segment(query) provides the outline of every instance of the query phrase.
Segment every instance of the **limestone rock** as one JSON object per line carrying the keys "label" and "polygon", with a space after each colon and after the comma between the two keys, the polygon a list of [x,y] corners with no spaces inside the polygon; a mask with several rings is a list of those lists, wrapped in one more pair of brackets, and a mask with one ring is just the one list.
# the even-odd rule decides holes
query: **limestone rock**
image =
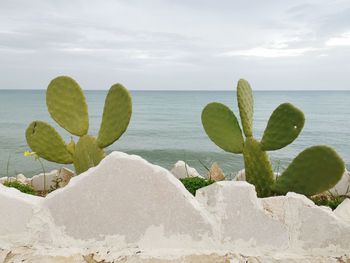
{"label": "limestone rock", "polygon": [[333,188],[329,190],[333,195],[350,195],[350,172],[346,170],[345,171],[341,179]]}
{"label": "limestone rock", "polygon": [[233,179],[233,181],[246,181],[245,170],[246,169],[243,169],[239,171]]}
{"label": "limestone rock", "polygon": [[7,187],[0,184],[0,209],[1,213],[0,222],[0,245],[5,237],[17,239],[16,235],[22,236],[22,235],[27,229],[27,225],[33,217],[35,205],[36,206],[41,198],[35,196],[24,194],[14,188]]}
{"label": "limestone rock", "polygon": [[119,152],[113,152],[102,160],[99,165],[78,176],[74,177],[67,186],[48,195],[44,202],[44,207],[48,208],[57,226],[64,227],[66,234],[77,239],[94,239],[99,240],[108,235],[115,235],[123,237],[127,243],[136,243],[148,246],[160,247],[167,245],[167,240],[172,240],[171,246],[186,246],[185,240],[200,240],[206,236],[213,236],[213,225],[209,214],[198,204],[194,198],[174,176],[166,169],[149,163],[140,157]]}
{"label": "limestone rock", "polygon": [[1,177],[0,180],[0,184],[2,184],[8,180],[8,177]]}
{"label": "limestone rock", "polygon": [[196,199],[204,206],[215,216],[220,227],[221,238],[223,242],[234,242],[240,240],[262,246],[270,246],[279,248],[288,246],[288,233],[287,228],[283,223],[272,217],[269,213],[265,211],[256,195],[254,186],[244,182],[222,181],[213,184],[204,188],[197,190]]}
{"label": "limestone rock", "polygon": [[334,210],[334,214],[339,218],[350,225],[350,199],[348,198],[347,198]]}
{"label": "limestone rock", "polygon": [[41,173],[38,175],[33,176],[30,183],[36,191],[41,191],[59,188],[64,186],[68,184],[69,180],[75,175],[74,172],[66,168],[62,168],[57,170],[53,170],[47,173]]}
{"label": "limestone rock", "polygon": [[225,179],[225,176],[222,169],[220,167],[217,162],[214,162],[211,167],[208,173],[208,178],[209,178],[215,181],[221,181]]}
{"label": "limestone rock", "polygon": [[302,195],[294,193],[289,193],[285,196],[271,197],[261,199],[263,205],[266,210],[270,212],[284,224],[287,225],[292,247],[306,249],[304,250],[315,248],[327,248],[334,245],[346,250],[350,251],[350,225],[348,225],[340,219],[330,210],[319,207],[306,197]]}
{"label": "limestone rock", "polygon": [[197,171],[196,169],[191,167],[183,161],[181,160],[179,160],[174,166],[171,170],[171,172],[175,177],[179,179],[189,177],[202,177]]}

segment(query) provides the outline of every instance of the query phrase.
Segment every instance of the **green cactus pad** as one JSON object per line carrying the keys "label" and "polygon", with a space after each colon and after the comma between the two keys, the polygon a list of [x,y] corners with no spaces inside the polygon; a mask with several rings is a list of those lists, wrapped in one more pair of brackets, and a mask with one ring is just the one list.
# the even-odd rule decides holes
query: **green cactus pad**
{"label": "green cactus pad", "polygon": [[252,132],[253,120],[253,99],[252,90],[249,84],[246,80],[242,79],[241,78],[238,82],[237,89],[237,98],[240,115],[244,133],[246,137],[250,137],[254,134]]}
{"label": "green cactus pad", "polygon": [[132,112],[132,100],[130,95],[126,88],[125,88],[120,84],[114,84],[110,89],[106,98],[105,103],[101,126],[99,132],[97,142],[100,148],[106,147],[112,144],[124,133],[127,128],[130,121],[131,116]]}
{"label": "green cactus pad", "polygon": [[327,146],[324,146],[314,146],[306,149],[298,155],[280,177],[277,179],[273,189],[277,194],[285,194],[288,192],[294,192],[310,196],[321,193],[331,188],[340,180],[345,169],[345,166],[343,161],[333,149]]}
{"label": "green cactus pad", "polygon": [[274,178],[272,168],[268,157],[265,151],[262,150],[260,144],[254,139],[250,137],[246,139],[243,152],[244,157],[246,181],[254,185],[255,185],[257,194],[260,197],[267,197],[271,195],[271,186],[274,182]]}
{"label": "green cactus pad", "polygon": [[60,163],[65,164],[69,164],[73,162],[72,156],[69,152],[65,143],[61,137],[53,127],[48,124],[44,122],[38,121],[33,121],[28,127],[26,131],[26,139],[29,146],[38,156],[52,162]]}
{"label": "green cactus pad", "polygon": [[86,105],[85,97],[82,90],[76,81],[69,77],[64,76],[60,76],[52,80],[47,88],[46,99],[48,110],[51,116],[58,124],[69,132],[75,135],[80,136],[87,134],[88,129],[89,125],[87,103]]}
{"label": "green cactus pad", "polygon": [[278,106],[274,111],[271,116],[269,120],[262,139],[261,144],[262,149],[266,151],[269,150],[275,150],[280,149],[286,146],[291,143],[297,138],[301,131],[304,125],[305,120],[303,112],[291,104],[289,103],[285,103]]}
{"label": "green cactus pad", "polygon": [[104,151],[100,148],[99,148],[97,144],[97,140],[92,136],[87,135],[83,135],[79,140],[75,147],[74,161],[74,165],[77,175],[86,171],[90,168],[95,166],[98,165],[105,155]]}
{"label": "green cactus pad", "polygon": [[232,111],[226,106],[220,103],[213,102],[207,105],[203,110],[201,118],[203,126],[207,134],[212,141],[218,146],[224,150],[229,152],[236,153],[242,153],[243,149],[243,139],[242,132],[238,123],[237,119]]}

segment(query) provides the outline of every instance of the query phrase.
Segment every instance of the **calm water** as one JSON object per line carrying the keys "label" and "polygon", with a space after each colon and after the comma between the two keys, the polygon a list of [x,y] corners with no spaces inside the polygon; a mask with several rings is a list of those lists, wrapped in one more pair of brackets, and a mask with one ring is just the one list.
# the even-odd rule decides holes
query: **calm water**
{"label": "calm water", "polygon": [[[151,162],[169,168],[179,159],[186,160],[189,164],[202,171],[205,171],[199,160],[208,165],[213,161],[218,161],[227,174],[233,173],[242,168],[242,159],[240,155],[227,154],[213,144],[204,133],[200,120],[201,111],[206,104],[213,101],[223,102],[231,107],[238,114],[235,91],[133,91],[133,114],[130,126],[121,139],[107,149],[107,151],[118,150],[140,155]],[[262,91],[254,93],[255,99],[254,131],[256,137],[260,138],[271,113],[280,103],[291,102],[303,110],[306,116],[306,124],[301,134],[294,143],[281,150],[271,153],[274,169],[283,169],[293,157],[306,147],[317,144],[326,144],[334,146],[350,168],[350,91]],[[24,132],[28,124],[34,120],[44,120],[56,127],[65,140],[69,141],[70,135],[62,129],[50,118],[46,108],[44,91],[12,91],[0,90],[0,175],[7,175],[7,163],[9,163],[9,174],[23,173],[30,177],[41,170],[39,163],[28,157],[23,157],[23,152],[29,150],[25,140]],[[106,91],[85,91],[89,107],[90,119],[90,134],[97,134],[100,123]],[[45,162],[46,169],[56,168],[61,165]]]}

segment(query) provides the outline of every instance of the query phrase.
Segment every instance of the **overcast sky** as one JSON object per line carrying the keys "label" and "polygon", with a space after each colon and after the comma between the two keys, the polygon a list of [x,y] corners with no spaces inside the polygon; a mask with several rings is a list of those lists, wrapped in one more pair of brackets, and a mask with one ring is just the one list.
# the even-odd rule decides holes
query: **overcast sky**
{"label": "overcast sky", "polygon": [[290,1],[274,0],[237,1],[229,0],[152,0],[97,1],[51,0],[0,0],[0,89],[45,89],[52,78],[59,75],[68,75],[74,77],[84,89],[107,89],[114,83],[119,82],[131,89],[208,89],[213,90],[234,89],[238,78],[244,78],[251,82],[254,89],[350,89],[350,0],[296,0]]}

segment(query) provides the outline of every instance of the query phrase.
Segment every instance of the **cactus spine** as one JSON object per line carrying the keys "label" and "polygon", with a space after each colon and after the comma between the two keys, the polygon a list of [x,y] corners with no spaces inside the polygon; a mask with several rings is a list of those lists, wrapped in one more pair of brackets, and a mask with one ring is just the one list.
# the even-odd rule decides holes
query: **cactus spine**
{"label": "cactus spine", "polygon": [[61,76],[52,80],[47,88],[46,97],[46,103],[51,117],[63,128],[75,136],[79,136],[79,140],[76,144],[73,139],[69,143],[65,143],[62,138],[54,128],[47,123],[40,121],[35,121],[30,124],[26,131],[26,139],[29,146],[37,155],[49,161],[65,164],[69,164],[73,163],[77,174],[79,174],[98,164],[105,156],[104,148],[114,143],[126,130],[130,121],[132,110],[132,103],[130,94],[122,85],[116,84],[111,87],[106,97],[101,126],[97,138],[88,135],[89,124],[88,109],[84,95],[82,90],[77,82],[71,78],[66,76]]}
{"label": "cactus spine", "polygon": [[226,106],[220,103],[210,103],[203,109],[202,116],[202,124],[209,138],[218,146],[226,151],[238,154],[243,154],[247,181],[255,185],[258,196],[263,197],[270,196],[274,194],[286,194],[289,190],[309,196],[323,192],[331,188],[340,180],[345,168],[344,162],[332,148],[322,145],[315,146],[308,148],[299,154],[292,162],[282,175],[275,180],[271,164],[266,151],[278,150],[293,142],[299,135],[304,125],[305,120],[303,112],[291,104],[287,103],[282,104],[276,108],[270,117],[262,138],[260,142],[253,137],[253,97],[251,88],[249,84],[246,80],[242,79],[238,81],[237,90],[237,98],[239,111],[244,135],[244,139],[237,119],[233,112]]}

